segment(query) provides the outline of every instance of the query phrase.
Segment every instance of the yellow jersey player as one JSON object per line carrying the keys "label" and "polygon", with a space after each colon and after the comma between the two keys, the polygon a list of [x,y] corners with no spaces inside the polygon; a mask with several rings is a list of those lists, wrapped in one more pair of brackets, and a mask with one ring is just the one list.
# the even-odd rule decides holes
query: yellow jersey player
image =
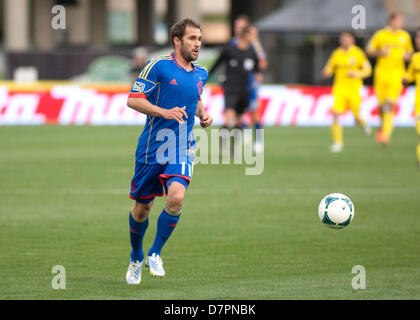
{"label": "yellow jersey player", "polygon": [[369,41],[367,47],[367,52],[369,56],[377,58],[374,74],[374,87],[378,102],[381,119],[381,127],[377,132],[375,137],[378,143],[385,144],[389,144],[393,128],[393,120],[396,104],[401,93],[402,87],[402,79],[405,72],[405,61],[409,60],[413,50],[412,42],[409,34],[402,29],[404,21],[404,16],[400,13],[391,13],[388,19],[388,26],[376,32]]}
{"label": "yellow jersey player", "polygon": [[361,117],[359,111],[361,100],[360,90],[363,84],[363,79],[371,75],[372,69],[368,59],[362,50],[354,44],[355,40],[354,35],[350,32],[342,32],[339,39],[340,47],[334,50],[322,72],[324,78],[330,77],[334,75],[334,79],[332,91],[334,97],[333,112],[334,121],[332,127],[333,144],[331,147],[331,152],[340,152],[343,148],[343,141],[342,128],[338,120],[339,116],[347,111],[348,107],[353,113],[357,124],[362,127],[366,135],[370,135],[370,129],[365,121]]}
{"label": "yellow jersey player", "polygon": [[[404,78],[404,82],[407,83],[415,81],[416,85],[415,110],[416,130],[419,138],[416,150],[417,154],[417,165],[420,170],[420,52],[416,52],[412,57],[409,65],[408,70]],[[420,27],[416,34],[415,43],[417,50],[420,50]]]}

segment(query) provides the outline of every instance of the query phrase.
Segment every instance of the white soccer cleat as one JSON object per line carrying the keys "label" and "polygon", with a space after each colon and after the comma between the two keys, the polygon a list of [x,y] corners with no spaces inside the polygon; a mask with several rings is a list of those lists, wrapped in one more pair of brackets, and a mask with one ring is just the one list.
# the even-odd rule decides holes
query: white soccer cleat
{"label": "white soccer cleat", "polygon": [[341,144],[335,143],[330,147],[330,151],[333,153],[337,153],[342,151],[343,147],[343,145]]}
{"label": "white soccer cleat", "polygon": [[163,278],[164,274],[165,276],[165,271],[163,268],[163,262],[159,255],[158,255],[155,253],[153,253],[152,256],[148,256],[147,259],[147,266],[149,267],[150,273],[152,277],[159,277]]}
{"label": "white soccer cleat", "polygon": [[141,280],[141,273],[142,269],[143,261],[139,261],[133,262],[135,261],[130,261],[130,262],[127,273],[126,274],[126,280],[127,284],[132,284],[136,285],[140,284]]}

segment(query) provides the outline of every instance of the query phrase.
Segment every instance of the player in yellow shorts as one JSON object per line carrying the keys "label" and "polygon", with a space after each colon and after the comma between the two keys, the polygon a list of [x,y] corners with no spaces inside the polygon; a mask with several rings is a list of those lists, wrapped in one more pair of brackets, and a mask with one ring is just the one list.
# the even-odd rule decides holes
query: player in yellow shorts
{"label": "player in yellow shorts", "polygon": [[327,78],[334,75],[334,79],[332,92],[334,97],[333,113],[334,121],[332,127],[333,144],[331,147],[331,152],[340,152],[343,148],[343,143],[342,128],[338,121],[340,115],[346,112],[348,108],[353,112],[357,124],[361,126],[366,134],[370,135],[370,130],[365,121],[360,117],[359,108],[361,101],[360,90],[363,84],[363,78],[370,76],[372,69],[370,64],[362,49],[355,45],[355,39],[353,34],[349,32],[344,32],[339,36],[340,47],[334,50],[322,72],[323,77]]}
{"label": "player in yellow shorts", "polygon": [[396,104],[402,91],[402,81],[405,71],[405,61],[409,60],[413,51],[412,41],[409,34],[402,29],[404,21],[403,15],[399,13],[391,13],[388,19],[388,26],[375,32],[368,44],[366,49],[369,56],[377,58],[374,74],[374,87],[378,102],[381,118],[381,127],[377,132],[375,137],[378,142],[382,144],[389,144],[393,128],[393,120]]}
{"label": "player in yellow shorts", "polygon": [[[420,52],[416,52],[412,57],[406,74],[403,81],[407,84],[411,82],[415,81],[416,86],[415,109],[415,114],[416,128],[419,140],[417,146],[416,150],[417,154],[417,162],[419,170],[420,168]],[[417,50],[420,50],[420,27],[416,34],[415,43]]]}

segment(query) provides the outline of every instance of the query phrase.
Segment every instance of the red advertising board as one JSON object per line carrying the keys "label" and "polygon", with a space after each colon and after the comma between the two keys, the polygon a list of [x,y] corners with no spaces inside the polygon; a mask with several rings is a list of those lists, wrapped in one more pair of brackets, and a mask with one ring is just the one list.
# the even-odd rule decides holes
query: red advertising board
{"label": "red advertising board", "polygon": [[[143,125],[147,117],[125,106],[130,88],[129,85],[87,85],[65,82],[56,82],[52,83],[44,82],[31,85],[19,85],[12,82],[0,83],[0,125],[35,125],[50,124],[73,125]],[[259,103],[258,112],[264,125],[270,125],[324,126],[332,123],[331,110],[333,102],[330,86],[301,86],[263,85],[259,91]],[[206,85],[202,97],[206,110],[213,116],[216,124],[222,124],[224,103],[223,90],[217,86]],[[414,105],[415,91],[413,87],[405,88],[399,101],[394,125],[401,126],[414,126]],[[363,87],[361,93],[363,98],[360,111],[362,116],[372,125],[377,125],[379,121],[376,98],[371,87]],[[343,125],[354,125],[353,115],[348,111],[342,118]],[[246,114],[244,118],[246,122],[248,118]]]}

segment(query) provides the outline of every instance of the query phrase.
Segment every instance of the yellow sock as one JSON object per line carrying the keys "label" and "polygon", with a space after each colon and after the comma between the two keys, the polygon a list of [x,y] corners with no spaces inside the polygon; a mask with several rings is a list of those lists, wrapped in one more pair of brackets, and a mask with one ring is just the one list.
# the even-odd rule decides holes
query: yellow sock
{"label": "yellow sock", "polygon": [[417,154],[417,159],[420,164],[420,139],[419,142],[418,142],[416,150]]}
{"label": "yellow sock", "polygon": [[384,112],[383,118],[382,131],[385,137],[390,138],[393,130],[393,121],[394,113],[390,111],[386,111],[388,112]]}
{"label": "yellow sock", "polygon": [[417,150],[417,159],[420,164],[420,119],[417,118],[416,121],[416,130],[419,137],[419,141],[417,145],[416,152]]}
{"label": "yellow sock", "polygon": [[332,131],[333,142],[337,144],[343,145],[342,127],[340,126],[338,122],[334,122],[331,129]]}

